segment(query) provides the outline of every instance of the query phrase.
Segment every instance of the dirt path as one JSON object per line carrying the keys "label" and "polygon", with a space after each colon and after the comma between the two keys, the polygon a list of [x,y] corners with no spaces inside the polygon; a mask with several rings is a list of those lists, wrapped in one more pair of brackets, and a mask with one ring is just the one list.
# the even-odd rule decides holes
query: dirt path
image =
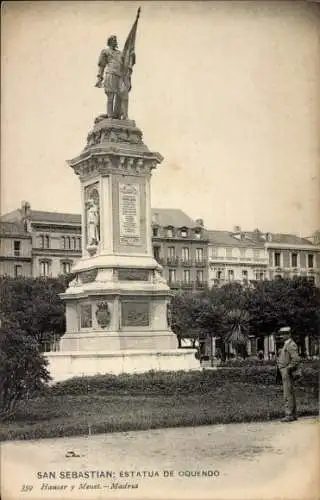
{"label": "dirt path", "polygon": [[[3,499],[72,499],[129,498],[234,499],[316,499],[314,482],[319,458],[319,428],[315,419],[305,419],[289,424],[282,424],[278,422],[221,425],[98,435],[88,437],[52,439],[33,441],[6,442],[1,445],[1,490]],[[79,457],[65,457],[68,451],[74,452]],[[94,477],[78,477],[86,471]]]}

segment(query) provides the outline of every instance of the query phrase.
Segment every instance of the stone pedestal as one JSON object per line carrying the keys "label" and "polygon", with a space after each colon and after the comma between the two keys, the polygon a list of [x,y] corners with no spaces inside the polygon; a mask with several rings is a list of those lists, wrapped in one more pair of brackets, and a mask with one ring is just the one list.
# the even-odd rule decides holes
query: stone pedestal
{"label": "stone pedestal", "polygon": [[[135,351],[177,351],[177,340],[168,323],[168,306],[170,299],[170,289],[161,274],[162,268],[152,255],[150,181],[152,170],[163,160],[159,153],[151,152],[143,142],[141,132],[136,126],[134,121],[109,119],[103,115],[95,120],[93,130],[89,133],[84,151],[68,163],[80,179],[82,198],[82,256],[73,269],[75,278],[61,297],[66,303],[66,332],[60,342],[60,351],[77,352],[91,351],[92,355],[98,352],[126,352],[126,356]],[[188,355],[194,358],[194,351]],[[148,369],[155,365],[153,361]]]}

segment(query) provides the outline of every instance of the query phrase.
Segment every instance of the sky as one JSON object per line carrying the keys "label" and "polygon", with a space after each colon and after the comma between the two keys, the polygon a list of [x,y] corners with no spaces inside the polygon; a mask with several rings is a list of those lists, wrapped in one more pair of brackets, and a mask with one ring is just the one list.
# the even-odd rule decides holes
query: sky
{"label": "sky", "polygon": [[248,230],[256,228],[266,231],[294,233],[307,236],[320,227],[320,43],[320,18],[312,4],[307,2],[275,1],[160,2],[38,1],[34,2],[2,2],[2,14],[1,205],[1,213],[18,208],[23,200],[29,201],[33,209],[80,213],[80,185],[78,179],[66,162],[82,151],[95,117],[105,112],[106,100],[103,90],[95,88],[98,58],[108,36],[116,33],[121,50],[140,4],[141,9],[136,46],[137,63],[134,69],[128,115],[143,132],[145,142],[149,148],[162,154],[164,161],[153,174],[151,186],[152,206],[160,208],[180,208],[193,218],[202,218],[209,229],[232,229],[236,225]]}

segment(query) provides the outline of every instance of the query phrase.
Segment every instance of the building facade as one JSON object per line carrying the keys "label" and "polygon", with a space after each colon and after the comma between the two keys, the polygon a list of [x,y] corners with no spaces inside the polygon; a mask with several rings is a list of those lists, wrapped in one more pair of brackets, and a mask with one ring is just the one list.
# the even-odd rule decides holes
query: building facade
{"label": "building facade", "polygon": [[[152,239],[154,256],[164,268],[163,273],[172,288],[203,288],[208,282],[208,239],[201,220],[195,222],[182,211],[174,209],[152,209]],[[70,214],[32,210],[29,204],[24,201],[20,209],[15,210],[1,217],[3,224],[19,224],[26,229],[26,233],[30,246],[30,265],[28,269],[28,276],[50,276],[54,277],[71,272],[73,264],[81,257],[81,216],[77,214]],[[1,274],[15,275],[12,267],[6,267]],[[7,252],[2,242],[3,252]]]}
{"label": "building facade", "polygon": [[177,209],[152,209],[152,236],[154,257],[164,268],[163,274],[171,288],[194,289],[200,289],[205,287],[208,283],[208,234],[204,227],[201,219],[194,221],[182,211]]}
{"label": "building facade", "polygon": [[299,276],[306,277],[312,281],[316,286],[320,286],[320,245],[314,243],[308,239],[289,234],[271,233],[264,233],[258,229],[248,232],[241,231],[240,227],[236,227],[233,232],[223,231],[209,231],[209,286],[220,285],[233,281],[245,284],[256,281],[286,278],[290,279]]}
{"label": "building facade", "polygon": [[[26,271],[26,275],[35,277],[42,276],[56,277],[63,274],[67,274],[71,272],[73,264],[81,257],[81,218],[79,214],[67,214],[54,212],[36,211],[31,209],[29,203],[23,203],[20,209],[15,210],[1,217],[2,224],[17,224],[25,228],[25,234],[30,246],[29,250],[30,266]],[[8,268],[1,274],[15,275]]]}
{"label": "building facade", "polygon": [[31,234],[28,232],[23,224],[12,222],[8,222],[0,221],[0,275],[2,276],[6,275],[14,277],[27,276],[32,276],[32,241]]}
{"label": "building facade", "polygon": [[[233,281],[245,284],[266,279],[292,278],[296,276],[305,276],[320,287],[320,246],[318,233],[309,238],[302,238],[291,234],[265,233],[257,229],[247,233],[237,226],[231,231],[207,231],[201,219],[194,221],[180,209],[152,209],[152,242],[154,256],[163,267],[164,276],[172,289],[200,289],[206,287],[219,286]],[[0,219],[0,274],[14,276],[57,276],[70,273],[73,265],[82,255],[81,215],[32,210],[29,203],[23,202],[20,208],[4,215]]]}
{"label": "building facade", "polygon": [[209,286],[222,285],[232,282],[238,282],[244,284],[248,284],[253,281],[263,280],[267,278],[268,274],[268,262],[269,262],[267,250],[265,247],[265,242],[253,239],[249,234],[244,232],[237,226],[233,232],[225,231],[208,231],[209,235],[208,255],[209,273]]}
{"label": "building facade", "polygon": [[293,278],[299,276],[306,277],[313,282],[316,286],[320,286],[320,245],[313,244],[307,239],[298,237],[294,235],[282,234],[270,234],[269,238],[266,244],[269,260],[269,279],[284,278]]}

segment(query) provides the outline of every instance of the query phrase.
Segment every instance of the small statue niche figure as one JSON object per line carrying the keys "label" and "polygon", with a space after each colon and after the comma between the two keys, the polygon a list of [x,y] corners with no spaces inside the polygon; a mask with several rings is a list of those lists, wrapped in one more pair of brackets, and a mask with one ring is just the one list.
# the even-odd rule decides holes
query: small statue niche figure
{"label": "small statue niche figure", "polygon": [[140,13],[139,7],[136,19],[127,38],[122,53],[118,48],[117,36],[113,35],[107,39],[107,48],[102,50],[98,63],[98,71],[96,87],[100,88],[104,85],[104,90],[107,97],[107,114],[108,118],[122,119],[125,120],[128,118],[128,105],[129,93],[131,89],[131,77],[134,65],[136,61],[135,50],[135,44],[137,25]]}
{"label": "small statue niche figure", "polygon": [[97,245],[99,241],[99,209],[96,204],[92,198],[90,198],[87,203],[87,245]]}

